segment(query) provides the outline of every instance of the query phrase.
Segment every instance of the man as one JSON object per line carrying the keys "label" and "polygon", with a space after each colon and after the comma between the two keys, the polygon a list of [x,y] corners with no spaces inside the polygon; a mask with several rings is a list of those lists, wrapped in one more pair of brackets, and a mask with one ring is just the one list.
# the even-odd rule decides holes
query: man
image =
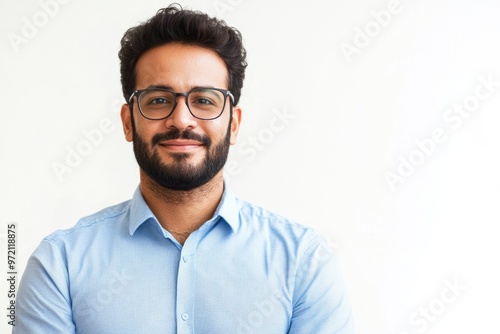
{"label": "man", "polygon": [[171,6],[161,10],[148,21],[127,31],[123,38],[120,53],[123,92],[127,103],[122,107],[121,116],[126,140],[132,143],[140,170],[140,184],[131,200],[105,209],[81,220],[71,229],[54,233],[43,240],[30,259],[21,282],[17,302],[17,322],[13,333],[77,333],[81,334],[138,333],[199,333],[203,334],[266,333],[353,334],[351,312],[338,262],[326,244],[315,231],[236,198],[224,183],[223,170],[230,145],[236,142],[242,111],[238,105],[246,66],[245,52],[239,32],[220,21],[201,13]]}

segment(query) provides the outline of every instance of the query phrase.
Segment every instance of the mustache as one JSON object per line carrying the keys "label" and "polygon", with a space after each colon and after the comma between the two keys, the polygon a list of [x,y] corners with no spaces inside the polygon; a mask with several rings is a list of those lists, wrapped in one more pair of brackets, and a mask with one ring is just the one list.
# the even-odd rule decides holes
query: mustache
{"label": "mustache", "polygon": [[154,135],[152,139],[152,146],[156,145],[162,141],[167,140],[184,139],[197,141],[208,147],[211,145],[211,141],[209,137],[205,135],[201,135],[191,131],[187,130],[182,131],[175,129],[168,132]]}

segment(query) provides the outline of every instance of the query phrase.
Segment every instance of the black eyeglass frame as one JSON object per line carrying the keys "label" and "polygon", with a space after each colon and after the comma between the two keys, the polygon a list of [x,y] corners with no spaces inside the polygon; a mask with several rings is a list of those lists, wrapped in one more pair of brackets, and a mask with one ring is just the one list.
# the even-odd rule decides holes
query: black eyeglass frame
{"label": "black eyeglass frame", "polygon": [[[140,112],[143,117],[149,120],[162,120],[168,118],[174,111],[177,105],[179,96],[185,96],[185,103],[188,109],[192,116],[198,119],[203,120],[213,120],[219,118],[222,114],[225,108],[226,104],[227,97],[230,97],[230,109],[234,104],[234,97],[232,93],[228,90],[219,88],[209,87],[196,87],[187,92],[176,92],[172,90],[164,88],[148,88],[140,90],[135,90],[131,95],[128,102],[133,107],[133,98],[137,96],[137,102],[138,108]],[[188,98],[189,94],[195,91],[201,90],[204,89],[208,89],[215,90],[221,92],[224,96],[224,104],[220,112],[217,116],[210,118],[202,118],[195,115],[191,110],[189,105]],[[154,118],[148,117],[144,114],[140,105],[139,100],[141,94],[149,91],[162,91],[170,93],[174,96],[174,103],[171,111],[165,117],[159,118]]]}

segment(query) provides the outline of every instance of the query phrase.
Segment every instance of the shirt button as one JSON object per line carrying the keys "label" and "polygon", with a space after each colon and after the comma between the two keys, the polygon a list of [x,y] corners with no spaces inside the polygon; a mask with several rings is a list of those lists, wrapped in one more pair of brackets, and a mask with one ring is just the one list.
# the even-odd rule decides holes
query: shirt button
{"label": "shirt button", "polygon": [[188,320],[189,319],[189,315],[187,313],[183,313],[181,316],[184,321]]}
{"label": "shirt button", "polygon": [[187,256],[184,255],[182,258],[183,262],[186,263],[187,261]]}

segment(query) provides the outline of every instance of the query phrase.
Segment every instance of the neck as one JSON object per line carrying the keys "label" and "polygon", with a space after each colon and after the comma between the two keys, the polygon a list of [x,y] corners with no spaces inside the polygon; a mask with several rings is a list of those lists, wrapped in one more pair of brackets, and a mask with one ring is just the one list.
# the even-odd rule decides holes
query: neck
{"label": "neck", "polygon": [[182,246],[189,235],[212,217],[221,199],[224,188],[223,183],[223,174],[221,170],[215,177],[205,184],[197,188],[186,191],[167,189],[161,186],[141,171],[140,180],[140,190],[147,204],[158,220],[162,227],[171,233]]}

